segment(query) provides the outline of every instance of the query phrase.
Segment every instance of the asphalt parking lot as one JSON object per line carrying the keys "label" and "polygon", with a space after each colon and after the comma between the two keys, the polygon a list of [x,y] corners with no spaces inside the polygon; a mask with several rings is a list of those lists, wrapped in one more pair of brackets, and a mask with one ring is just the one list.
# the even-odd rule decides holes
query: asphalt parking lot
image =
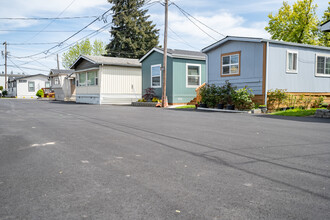
{"label": "asphalt parking lot", "polygon": [[256,116],[245,114],[206,112],[123,106],[103,106],[31,100],[0,99],[0,220],[9,219],[217,219],[330,219],[330,119]]}

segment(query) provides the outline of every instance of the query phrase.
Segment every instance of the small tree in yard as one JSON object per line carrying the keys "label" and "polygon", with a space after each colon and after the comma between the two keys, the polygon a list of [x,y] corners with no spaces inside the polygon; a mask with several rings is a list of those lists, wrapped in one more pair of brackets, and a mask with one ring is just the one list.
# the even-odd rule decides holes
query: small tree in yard
{"label": "small tree in yard", "polygon": [[150,88],[145,89],[145,94],[142,96],[144,100],[145,99],[147,101],[151,101],[155,96],[156,98],[156,95],[154,89],[155,88],[152,88],[148,87]]}
{"label": "small tree in yard", "polygon": [[3,86],[0,86],[0,91],[3,91]]}

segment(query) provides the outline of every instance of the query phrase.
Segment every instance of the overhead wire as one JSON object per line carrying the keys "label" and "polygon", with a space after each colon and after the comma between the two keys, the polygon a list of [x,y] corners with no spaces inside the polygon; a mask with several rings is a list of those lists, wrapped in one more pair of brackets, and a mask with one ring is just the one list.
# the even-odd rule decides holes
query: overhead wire
{"label": "overhead wire", "polygon": [[[52,19],[51,22],[46,25],[43,29],[28,40],[24,42],[30,41],[36,37],[38,35],[52,24],[55,20],[56,19]],[[64,13],[76,0],[72,0],[68,6],[60,13],[55,17],[58,17]]]}
{"label": "overhead wire", "polygon": [[82,19],[91,18],[95,18],[98,16],[75,16],[73,17],[0,17],[0,20],[60,20],[77,19]]}
{"label": "overhead wire", "polygon": [[219,39],[217,39],[208,33],[198,25],[190,18],[192,18],[204,26],[215,32],[220,35],[224,37],[225,37],[225,35],[221,33],[210,27],[193,16],[189,13],[187,12],[175,3],[173,2],[170,3],[175,6],[176,6],[181,13],[192,23],[200,30],[208,36],[214,40],[216,41]]}

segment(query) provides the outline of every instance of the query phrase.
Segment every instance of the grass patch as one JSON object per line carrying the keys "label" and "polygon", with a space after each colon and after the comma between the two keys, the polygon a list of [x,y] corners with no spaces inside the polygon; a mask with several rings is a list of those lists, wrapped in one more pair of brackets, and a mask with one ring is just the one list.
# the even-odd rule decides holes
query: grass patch
{"label": "grass patch", "polygon": [[290,116],[302,117],[314,115],[316,111],[316,108],[312,108],[314,109],[306,109],[308,110],[302,109],[292,109],[284,111],[280,111],[272,113],[269,114],[273,115]]}
{"label": "grass patch", "polygon": [[195,105],[184,105],[186,106],[181,106],[175,108],[177,109],[190,109],[195,108]]}

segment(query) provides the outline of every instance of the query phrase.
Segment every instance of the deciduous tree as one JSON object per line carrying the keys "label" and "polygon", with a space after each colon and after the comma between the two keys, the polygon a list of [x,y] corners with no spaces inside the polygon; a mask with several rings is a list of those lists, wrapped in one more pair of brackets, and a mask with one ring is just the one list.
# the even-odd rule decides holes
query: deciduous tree
{"label": "deciduous tree", "polygon": [[82,41],[71,47],[70,48],[67,53],[63,53],[62,58],[62,63],[63,67],[68,68],[69,68],[80,55],[102,55],[106,53],[105,49],[105,45],[102,41],[96,40],[94,41],[93,45],[91,44],[89,39],[87,39]]}
{"label": "deciduous tree", "polygon": [[316,15],[316,11],[317,5],[313,3],[313,0],[299,0],[291,6],[287,2],[283,2],[283,5],[274,16],[271,12],[268,16],[270,20],[268,25],[265,29],[271,34],[271,38],[277,40],[281,40],[291,42],[302,43],[316,45],[318,44],[318,19]]}

